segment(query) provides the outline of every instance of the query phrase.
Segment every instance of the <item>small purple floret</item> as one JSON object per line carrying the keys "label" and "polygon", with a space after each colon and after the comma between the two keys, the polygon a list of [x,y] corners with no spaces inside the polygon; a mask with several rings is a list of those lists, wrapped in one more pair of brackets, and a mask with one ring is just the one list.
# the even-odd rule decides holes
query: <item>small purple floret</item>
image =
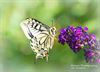
{"label": "small purple floret", "polygon": [[88,28],[86,27],[84,27],[84,31],[88,31]]}

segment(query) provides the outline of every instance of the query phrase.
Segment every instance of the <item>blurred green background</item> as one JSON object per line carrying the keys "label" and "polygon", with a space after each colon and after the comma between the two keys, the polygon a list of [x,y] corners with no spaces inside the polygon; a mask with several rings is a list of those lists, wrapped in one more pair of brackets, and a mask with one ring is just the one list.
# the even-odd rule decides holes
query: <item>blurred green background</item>
{"label": "blurred green background", "polygon": [[[99,19],[99,14],[100,10],[97,8],[99,8],[97,0],[50,0],[52,1],[48,0],[0,0],[0,72],[64,72],[62,71],[68,72],[66,71],[69,66],[70,69],[70,65],[81,64],[89,64],[85,62],[84,56],[84,52],[82,51],[76,54],[72,52],[72,50],[66,45],[62,46],[64,45],[59,44],[57,40],[55,40],[55,43],[52,50],[50,50],[49,55],[49,61],[47,62],[46,63],[45,59],[40,59],[35,62],[35,56],[32,51],[30,47],[28,39],[25,36],[20,27],[20,25],[21,21],[27,18],[35,18],[47,25],[52,26],[52,20],[55,22],[53,22],[58,31],[61,29],[61,28],[69,26],[67,25],[82,26],[86,26],[89,28],[89,32],[92,33],[96,34],[97,40],[100,36],[99,31],[100,24]],[[59,32],[57,34],[58,36]],[[72,70],[71,72],[73,72]]]}

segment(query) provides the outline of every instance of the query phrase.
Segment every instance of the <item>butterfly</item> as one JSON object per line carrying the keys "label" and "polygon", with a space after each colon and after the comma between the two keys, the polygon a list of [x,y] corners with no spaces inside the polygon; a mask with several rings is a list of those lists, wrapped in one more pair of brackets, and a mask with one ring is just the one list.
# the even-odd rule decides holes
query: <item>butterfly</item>
{"label": "butterfly", "polygon": [[41,58],[46,58],[46,61],[48,61],[48,58],[49,54],[48,56],[49,50],[50,49],[52,49],[54,43],[54,39],[56,34],[56,28],[54,27],[49,27],[48,25],[44,24],[41,22],[37,20],[32,18],[29,18],[27,19],[23,21],[22,21],[20,25],[24,33],[27,38],[28,40],[29,38],[30,44],[30,45],[33,51],[36,55],[36,59]]}

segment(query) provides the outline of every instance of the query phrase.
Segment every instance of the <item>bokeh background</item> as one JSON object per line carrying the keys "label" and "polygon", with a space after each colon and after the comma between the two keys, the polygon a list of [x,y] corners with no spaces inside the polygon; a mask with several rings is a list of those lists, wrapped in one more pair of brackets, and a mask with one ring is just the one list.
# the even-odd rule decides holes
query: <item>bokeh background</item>
{"label": "bokeh background", "polygon": [[[35,18],[47,25],[52,26],[52,21],[53,19],[53,23],[57,29],[58,30],[57,35],[58,37],[59,31],[60,29],[69,25],[78,26],[87,26],[89,29],[89,33],[94,33],[99,40],[100,36],[99,31],[100,25],[100,19],[99,15],[100,17],[99,11],[100,13],[99,6],[99,0],[0,0],[0,72],[73,72],[76,70],[71,69],[71,65],[78,65],[82,64],[85,65],[89,65],[89,64],[85,62],[84,56],[84,52],[82,51],[76,54],[70,49],[68,45],[64,45],[64,46],[58,43],[57,39],[56,38],[55,43],[52,50],[50,50],[49,55],[49,61],[47,62],[46,63],[45,59],[41,59],[37,60],[37,63],[35,60],[35,56],[30,47],[28,39],[25,36],[20,27],[20,25],[21,21],[27,18]],[[86,72],[84,68],[83,70],[80,71]],[[93,70],[91,71],[95,72],[94,69],[94,68],[92,68]],[[78,72],[77,70],[76,72]],[[68,70],[69,68],[69,71]]]}

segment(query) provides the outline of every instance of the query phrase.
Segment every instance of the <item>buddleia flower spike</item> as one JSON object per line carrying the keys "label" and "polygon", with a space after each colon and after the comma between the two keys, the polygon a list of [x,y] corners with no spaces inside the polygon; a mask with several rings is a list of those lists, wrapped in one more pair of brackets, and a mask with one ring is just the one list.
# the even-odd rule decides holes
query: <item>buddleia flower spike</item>
{"label": "buddleia flower spike", "polygon": [[47,62],[48,60],[48,58],[49,54],[48,56],[49,50],[50,49],[52,49],[54,42],[54,38],[56,34],[56,28],[54,27],[49,27],[48,25],[44,24],[41,22],[35,19],[29,18],[27,19],[22,22],[21,23],[21,27],[25,35],[29,40],[30,41],[30,45],[33,51],[36,55],[36,59],[40,58],[44,58],[45,56],[46,60]]}
{"label": "buddleia flower spike", "polygon": [[94,64],[92,63],[99,64],[100,64],[100,41],[98,40],[97,39],[95,43],[91,43],[91,46],[90,44],[88,48],[84,48],[84,54],[86,62],[90,63]]}
{"label": "buddleia flower spike", "polygon": [[[87,39],[88,38],[86,38],[88,34],[87,35],[87,30],[84,29],[80,26],[76,27],[76,28],[73,26],[68,26],[68,27],[61,29],[60,32],[59,39],[58,37],[59,43],[60,43],[64,45],[65,43],[68,44],[73,51],[74,52],[76,53],[80,51],[84,46],[87,42],[86,43]],[[87,28],[86,26],[85,28]]]}
{"label": "buddleia flower spike", "polygon": [[86,62],[91,63],[99,63],[100,65],[100,41],[97,40],[95,35],[93,34],[89,34],[88,32],[88,28],[86,27],[83,28],[82,26],[75,27],[73,26],[69,26],[65,28],[62,28],[60,31],[60,33],[58,39],[59,43],[63,44],[61,45],[68,44],[69,46],[73,51],[75,53],[79,52],[80,50],[84,50],[84,55]]}

